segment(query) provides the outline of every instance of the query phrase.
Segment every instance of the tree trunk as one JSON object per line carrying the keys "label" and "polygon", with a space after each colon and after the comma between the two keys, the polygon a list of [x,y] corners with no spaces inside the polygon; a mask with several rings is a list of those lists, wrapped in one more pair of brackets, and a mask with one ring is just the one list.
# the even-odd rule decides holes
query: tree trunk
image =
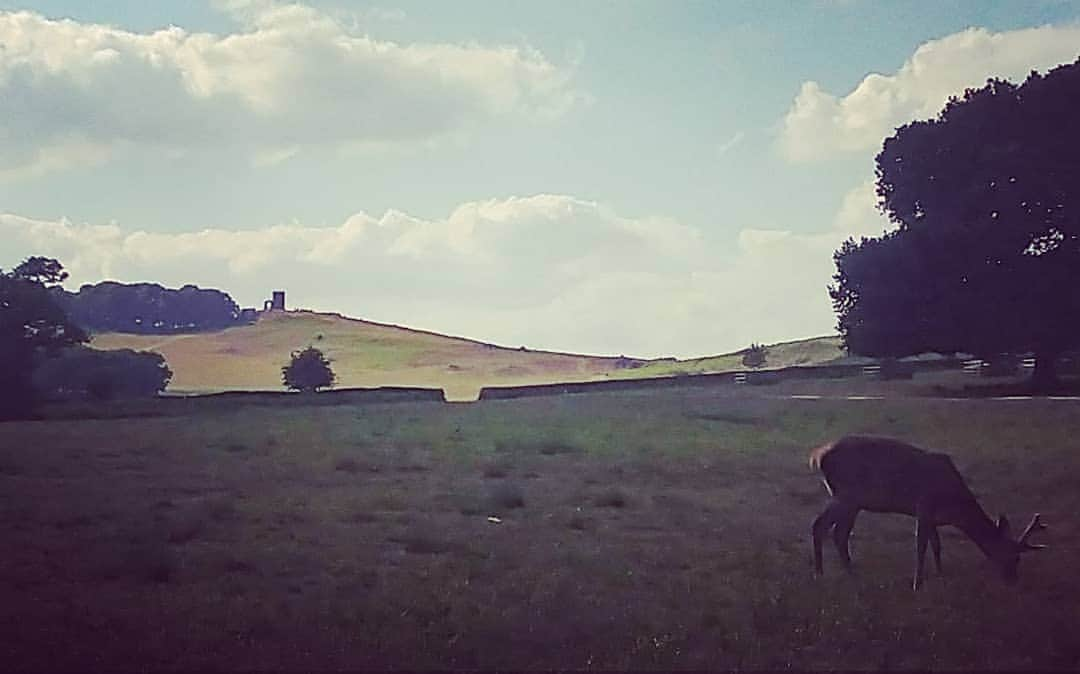
{"label": "tree trunk", "polygon": [[1045,393],[1052,392],[1057,386],[1059,382],[1056,369],[1056,361],[1059,354],[1056,352],[1040,351],[1035,353],[1035,366],[1031,381],[1033,391],[1037,393]]}

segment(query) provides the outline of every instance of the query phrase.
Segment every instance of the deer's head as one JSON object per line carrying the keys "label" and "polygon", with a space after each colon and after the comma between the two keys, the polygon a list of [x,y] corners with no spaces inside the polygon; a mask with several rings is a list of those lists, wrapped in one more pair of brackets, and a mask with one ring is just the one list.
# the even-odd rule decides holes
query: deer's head
{"label": "deer's head", "polygon": [[1003,515],[999,516],[996,527],[998,534],[998,540],[991,551],[990,557],[999,568],[1005,581],[1011,584],[1016,582],[1018,578],[1018,564],[1022,553],[1045,548],[1045,545],[1028,543],[1028,539],[1032,533],[1047,528],[1040,520],[1040,515],[1036,513],[1019,538],[1014,540],[1011,536],[1009,520]]}

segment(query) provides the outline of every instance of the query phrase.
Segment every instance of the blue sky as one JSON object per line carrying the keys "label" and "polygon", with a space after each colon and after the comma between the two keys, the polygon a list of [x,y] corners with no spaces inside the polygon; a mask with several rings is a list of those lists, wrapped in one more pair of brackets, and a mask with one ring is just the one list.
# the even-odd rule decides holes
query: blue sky
{"label": "blue sky", "polygon": [[848,235],[875,234],[887,226],[874,211],[870,184],[875,150],[896,125],[933,114],[948,95],[993,76],[1013,77],[1075,59],[1080,51],[1080,4],[1073,2],[872,2],[857,0],[790,2],[395,2],[230,0],[176,2],[48,1],[0,4],[0,202],[1,266],[33,252],[59,256],[78,283],[110,278],[221,286],[247,306],[281,286],[296,305],[531,347],[649,356],[696,355],[832,332],[827,294],[831,250]]}

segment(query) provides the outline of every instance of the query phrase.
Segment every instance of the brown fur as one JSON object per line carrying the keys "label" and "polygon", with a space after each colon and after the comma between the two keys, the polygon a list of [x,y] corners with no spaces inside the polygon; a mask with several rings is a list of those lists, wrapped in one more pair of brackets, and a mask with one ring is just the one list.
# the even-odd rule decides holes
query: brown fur
{"label": "brown fur", "polygon": [[844,566],[852,570],[848,541],[859,511],[904,514],[918,519],[916,534],[916,564],[913,586],[917,590],[923,581],[925,552],[929,544],[940,571],[940,543],[937,526],[950,525],[959,528],[997,565],[1008,582],[1015,582],[1020,552],[1036,548],[1027,543],[1027,537],[1040,523],[1037,515],[1018,541],[1011,538],[1004,517],[996,525],[982,508],[948,454],[924,450],[902,441],[883,437],[848,436],[811,450],[809,460],[811,468],[820,469],[831,498],[828,507],[815,519],[811,529],[816,573],[822,574],[822,541],[830,532]]}

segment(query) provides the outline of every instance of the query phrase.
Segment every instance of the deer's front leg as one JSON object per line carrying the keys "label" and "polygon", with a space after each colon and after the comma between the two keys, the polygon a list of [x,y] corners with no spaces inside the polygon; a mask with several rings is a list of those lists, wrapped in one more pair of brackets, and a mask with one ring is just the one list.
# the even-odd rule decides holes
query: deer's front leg
{"label": "deer's front leg", "polygon": [[931,526],[929,530],[929,542],[934,558],[936,569],[939,575],[942,573],[941,554],[941,544],[939,535],[936,526]]}
{"label": "deer's front leg", "polygon": [[853,573],[852,561],[850,555],[849,539],[858,513],[858,509],[848,508],[844,508],[837,516],[833,532],[835,545],[845,569],[849,573]]}
{"label": "deer's front leg", "polygon": [[921,587],[924,577],[924,570],[925,555],[930,536],[930,532],[934,526],[931,519],[925,513],[921,513],[917,516],[916,531],[916,557],[915,574],[913,584],[913,589],[917,591]]}
{"label": "deer's front leg", "polygon": [[829,505],[814,521],[812,525],[812,539],[815,573],[819,576],[823,574],[822,550],[823,544],[823,538],[834,525],[836,521],[836,515],[840,508],[839,504],[832,500]]}

